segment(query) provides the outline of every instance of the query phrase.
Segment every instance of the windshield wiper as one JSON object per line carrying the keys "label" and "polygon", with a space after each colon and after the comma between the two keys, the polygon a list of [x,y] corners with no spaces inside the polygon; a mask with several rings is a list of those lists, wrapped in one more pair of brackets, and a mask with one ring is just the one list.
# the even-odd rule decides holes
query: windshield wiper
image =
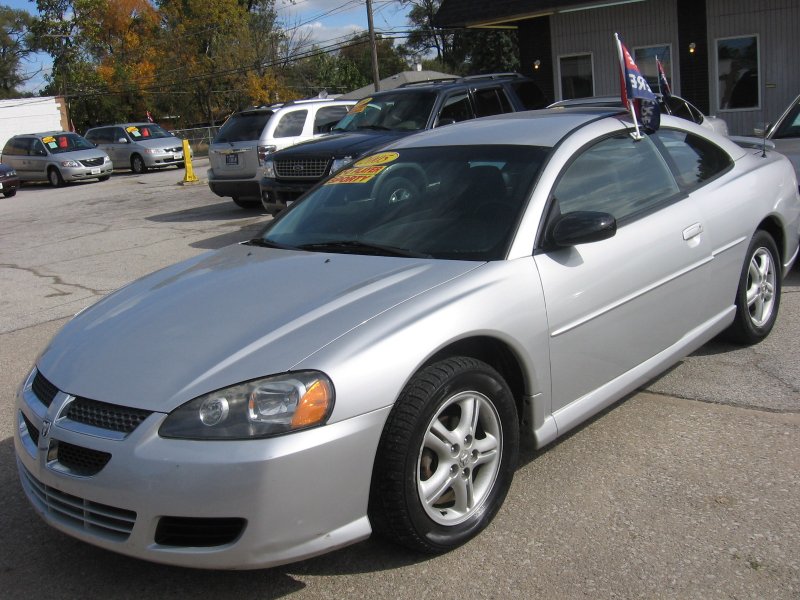
{"label": "windshield wiper", "polygon": [[248,245],[269,248],[285,249],[294,250],[298,248],[292,246],[280,244],[263,238],[254,238],[241,243],[244,245]]}
{"label": "windshield wiper", "polygon": [[300,245],[298,248],[302,250],[325,252],[339,252],[355,254],[359,254],[410,257],[413,258],[431,258],[429,254],[416,252],[408,249],[363,242],[355,240],[340,240],[338,241],[333,241]]}
{"label": "windshield wiper", "polygon": [[356,128],[359,129],[367,129],[374,130],[387,131],[391,131],[392,129],[388,127],[380,125],[361,125]]}

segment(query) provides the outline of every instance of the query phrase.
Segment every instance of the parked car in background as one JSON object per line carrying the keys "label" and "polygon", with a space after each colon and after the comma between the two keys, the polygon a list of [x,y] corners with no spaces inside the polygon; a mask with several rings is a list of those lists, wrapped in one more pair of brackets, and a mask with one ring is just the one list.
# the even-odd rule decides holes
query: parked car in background
{"label": "parked car in background", "polygon": [[19,187],[19,179],[15,170],[11,166],[1,163],[0,164],[0,192],[5,197],[11,197],[15,195],[18,187]]}
{"label": "parked car in background", "polygon": [[[325,177],[357,159],[363,154],[417,132],[479,117],[544,107],[544,95],[534,82],[520,75],[511,73],[484,75],[438,81],[407,84],[389,91],[375,93],[359,101],[325,138],[301,145],[270,155],[264,163],[264,176],[261,182],[263,207],[267,212],[276,213],[298,198]],[[399,180],[395,194],[402,195],[408,192]]]}
{"label": "parked car in background", "polygon": [[113,166],[108,155],[81,136],[75,133],[60,131],[17,135],[8,140],[3,149],[0,159],[15,170],[20,181],[48,181],[55,187],[60,186],[67,182],[72,182],[95,178],[101,181],[107,180],[113,172]]}
{"label": "parked car in background", "polygon": [[210,167],[208,171],[208,183],[212,192],[222,197],[231,197],[236,204],[242,207],[260,207],[260,168],[270,153],[325,134],[344,116],[355,101],[329,98],[312,98],[246,110],[234,114],[227,120],[214,139],[209,149]]}
{"label": "parked car in background", "polygon": [[[787,108],[776,122],[770,126],[766,132],[766,138],[772,142],[776,150],[787,156],[792,163],[799,178],[800,178],[800,96],[798,96]],[[765,133],[763,129],[756,129],[753,133],[761,138]]]}
{"label": "parked car in background", "polygon": [[[797,257],[800,199],[792,166],[781,154],[754,155],[706,128],[666,115],[658,132],[634,139],[631,117],[620,109],[579,108],[508,114],[449,126],[401,139],[339,171],[269,223],[256,239],[200,255],[134,282],[74,316],[43,351],[17,395],[12,419],[18,472],[26,497],[46,522],[71,536],[116,552],[158,562],[207,569],[258,568],[299,560],[364,539],[374,531],[425,554],[449,551],[479,534],[500,510],[515,472],[522,430],[541,448],[631,392],[721,332],[746,345],[766,338],[778,317],[782,279]],[[398,196],[389,181],[405,179],[410,193]],[[576,470],[552,475],[574,479]]]}
{"label": "parked car in background", "polygon": [[126,123],[97,127],[88,129],[84,137],[110,156],[115,169],[129,169],[138,174],[143,173],[150,169],[163,168],[176,165],[179,169],[184,168],[184,161],[182,140],[154,123],[146,122],[142,123]]}
{"label": "parked car in background", "polygon": [[[666,96],[656,93],[662,115],[667,114],[693,122],[724,136],[729,134],[727,123],[721,118],[714,116],[707,116],[688,101],[679,96],[674,95]],[[620,106],[621,101],[619,96],[603,96],[571,99],[558,101],[550,105],[550,108],[559,107],[592,106],[598,107],[607,106]]]}

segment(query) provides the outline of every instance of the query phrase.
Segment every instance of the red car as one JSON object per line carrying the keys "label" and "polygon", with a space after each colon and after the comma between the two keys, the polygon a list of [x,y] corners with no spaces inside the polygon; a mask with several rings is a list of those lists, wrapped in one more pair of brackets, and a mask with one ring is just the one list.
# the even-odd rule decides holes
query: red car
{"label": "red car", "polygon": [[15,170],[9,166],[2,163],[0,163],[0,192],[6,197],[11,197],[15,195],[18,187],[19,187],[19,179]]}

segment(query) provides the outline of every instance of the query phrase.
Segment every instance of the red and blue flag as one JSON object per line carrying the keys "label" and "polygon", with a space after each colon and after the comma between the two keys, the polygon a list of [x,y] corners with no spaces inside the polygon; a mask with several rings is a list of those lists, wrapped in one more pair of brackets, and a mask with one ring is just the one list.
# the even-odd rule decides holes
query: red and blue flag
{"label": "red and blue flag", "polygon": [[643,126],[647,129],[653,131],[657,130],[660,125],[660,112],[657,99],[646,80],[635,63],[630,53],[617,34],[615,34],[621,70],[621,98],[624,106],[633,112],[633,118],[641,120]]}
{"label": "red and blue flag", "polygon": [[658,74],[658,78],[659,90],[661,94],[665,97],[671,97],[671,90],[662,64],[656,55],[656,63]]}

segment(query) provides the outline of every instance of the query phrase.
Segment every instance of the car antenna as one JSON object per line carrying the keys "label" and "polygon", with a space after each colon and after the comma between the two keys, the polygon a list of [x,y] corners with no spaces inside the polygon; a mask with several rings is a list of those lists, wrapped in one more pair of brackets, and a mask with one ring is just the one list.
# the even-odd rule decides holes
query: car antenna
{"label": "car antenna", "polygon": [[762,158],[766,158],[766,140],[770,126],[770,123],[766,123],[763,130],[762,137]]}

